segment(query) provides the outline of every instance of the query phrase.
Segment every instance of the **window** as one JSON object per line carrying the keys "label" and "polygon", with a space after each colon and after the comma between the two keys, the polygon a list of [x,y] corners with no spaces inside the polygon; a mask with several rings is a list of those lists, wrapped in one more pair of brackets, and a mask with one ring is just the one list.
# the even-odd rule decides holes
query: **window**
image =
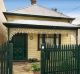
{"label": "window", "polygon": [[61,34],[39,34],[38,37],[38,49],[40,49],[42,44],[45,43],[43,44],[50,45],[60,45],[61,43]]}

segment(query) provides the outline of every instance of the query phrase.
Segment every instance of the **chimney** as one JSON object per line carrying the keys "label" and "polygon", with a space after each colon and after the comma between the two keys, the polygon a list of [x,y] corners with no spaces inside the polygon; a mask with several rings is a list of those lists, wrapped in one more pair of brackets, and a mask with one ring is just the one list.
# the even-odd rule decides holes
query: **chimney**
{"label": "chimney", "polygon": [[36,4],[36,0],[31,0],[31,4],[34,5],[32,4]]}

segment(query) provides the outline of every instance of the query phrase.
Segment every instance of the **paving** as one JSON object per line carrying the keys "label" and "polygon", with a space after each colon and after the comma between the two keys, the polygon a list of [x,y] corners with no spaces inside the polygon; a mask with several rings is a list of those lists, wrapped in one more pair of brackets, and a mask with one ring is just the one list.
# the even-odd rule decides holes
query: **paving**
{"label": "paving", "polygon": [[31,70],[31,65],[26,62],[17,62],[13,63],[13,74],[33,74],[33,72]]}

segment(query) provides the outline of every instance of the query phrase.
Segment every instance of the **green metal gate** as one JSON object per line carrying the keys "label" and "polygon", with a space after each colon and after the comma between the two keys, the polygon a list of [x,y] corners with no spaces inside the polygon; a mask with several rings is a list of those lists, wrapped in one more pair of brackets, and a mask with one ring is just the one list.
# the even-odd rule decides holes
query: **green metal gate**
{"label": "green metal gate", "polygon": [[44,47],[46,48],[41,49],[41,74],[80,74],[80,45],[68,45],[54,46],[47,45],[47,46]]}
{"label": "green metal gate", "polygon": [[0,74],[12,74],[12,63],[13,57],[12,59],[13,55],[13,45],[12,44],[7,42],[7,43],[4,44],[0,46]]}

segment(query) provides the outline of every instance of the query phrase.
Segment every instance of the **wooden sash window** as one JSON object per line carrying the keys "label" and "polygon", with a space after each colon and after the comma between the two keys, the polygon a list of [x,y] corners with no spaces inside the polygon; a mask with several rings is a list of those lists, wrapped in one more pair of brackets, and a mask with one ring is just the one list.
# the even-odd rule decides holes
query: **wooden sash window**
{"label": "wooden sash window", "polygon": [[47,45],[61,45],[61,34],[39,34],[38,37],[38,49],[41,49],[41,46],[43,43]]}

